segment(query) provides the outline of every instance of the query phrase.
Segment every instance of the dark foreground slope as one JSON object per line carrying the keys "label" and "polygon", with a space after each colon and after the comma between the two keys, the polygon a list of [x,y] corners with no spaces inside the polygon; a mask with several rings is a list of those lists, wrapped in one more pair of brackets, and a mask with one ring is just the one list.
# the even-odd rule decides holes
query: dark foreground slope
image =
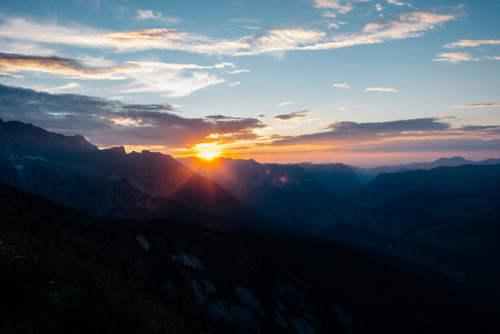
{"label": "dark foreground slope", "polygon": [[102,332],[145,333],[345,333],[448,333],[499,332],[498,309],[426,285],[351,249],[331,242],[275,238],[247,228],[229,233],[219,232],[196,225],[179,223],[171,220],[97,220],[0,183],[0,238],[1,242],[0,311],[0,333]]}

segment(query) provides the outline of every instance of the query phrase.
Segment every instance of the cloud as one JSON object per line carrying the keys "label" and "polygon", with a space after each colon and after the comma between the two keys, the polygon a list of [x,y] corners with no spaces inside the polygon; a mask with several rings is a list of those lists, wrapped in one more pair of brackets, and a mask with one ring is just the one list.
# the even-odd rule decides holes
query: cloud
{"label": "cloud", "polygon": [[344,89],[350,88],[350,85],[345,83],[342,83],[338,84],[333,84],[332,86],[337,88]]}
{"label": "cloud", "polygon": [[407,6],[412,7],[412,5],[408,3],[404,3],[396,0],[387,0],[387,3],[399,6]]}
{"label": "cloud", "polygon": [[[442,53],[437,55],[437,57],[440,57],[433,60],[438,61],[453,63],[457,63],[463,61],[470,61],[493,60],[500,60],[500,56],[491,56],[473,57],[470,53],[466,52],[453,52],[449,53]],[[493,46],[500,45],[500,40],[459,40],[459,41],[447,44],[442,47],[446,48],[453,49],[459,48],[470,47],[470,48],[485,45],[489,45]]]}
{"label": "cloud", "polygon": [[31,56],[15,54],[0,53],[0,70],[10,72],[31,71],[48,73],[60,75],[76,79],[104,79],[111,80],[124,79],[124,76],[116,76],[114,72],[120,68],[116,67],[110,67],[94,68],[88,67],[75,60],[57,57],[35,56]]}
{"label": "cloud", "polygon": [[368,2],[372,0],[313,0],[313,7],[324,10],[323,16],[328,17],[334,17],[338,14],[345,14],[353,10],[355,6],[353,5],[357,2]]}
{"label": "cloud", "polygon": [[179,18],[175,17],[164,17],[162,13],[160,12],[155,11],[151,10],[142,10],[138,9],[137,12],[136,19],[139,20],[156,20],[169,24],[178,24],[182,21]]}
{"label": "cloud", "polygon": [[295,136],[281,137],[276,136],[270,146],[287,147],[293,146],[304,147],[309,149],[350,152],[386,152],[469,151],[499,151],[500,137],[500,126],[468,126],[454,127],[438,118],[423,118],[419,119],[398,120],[394,121],[358,123],[345,121],[332,123],[322,132]]}
{"label": "cloud", "polygon": [[323,32],[315,30],[299,28],[295,28],[293,29],[270,29],[259,35],[253,36],[239,40],[234,44],[240,48],[233,55],[239,56],[248,55],[256,55],[264,53],[278,52],[282,51],[297,50],[309,44],[319,42],[327,34]]}
{"label": "cloud", "polygon": [[246,69],[242,70],[226,71],[228,70],[224,71],[224,73],[233,74],[248,73],[252,72],[249,69]]}
{"label": "cloud", "polygon": [[289,120],[299,118],[307,117],[309,114],[309,110],[303,110],[305,111],[301,111],[293,112],[289,114],[280,115],[273,117],[276,119],[284,121],[285,120]]}
{"label": "cloud", "polygon": [[47,89],[45,89],[46,92],[54,94],[54,93],[58,93],[65,90],[77,88],[81,87],[82,86],[78,83],[71,82],[73,83],[70,83],[60,86]]}
{"label": "cloud", "polygon": [[435,61],[445,62],[452,63],[458,63],[464,61],[471,61],[478,60],[474,58],[468,53],[463,53],[455,52],[453,53],[442,53],[437,55],[438,58],[432,59]]}
{"label": "cloud", "polygon": [[332,10],[335,13],[339,13],[344,14],[349,12],[353,10],[354,9],[353,2],[355,2],[356,1],[344,0],[313,0],[314,2],[314,6],[315,8]]}
{"label": "cloud", "polygon": [[442,47],[446,48],[450,48],[469,47],[477,47],[483,45],[500,45],[500,40],[461,40],[459,41],[447,44]]}
{"label": "cloud", "polygon": [[[235,68],[234,63],[223,63],[212,66],[203,66],[195,64],[183,64],[152,62],[136,62],[126,61],[124,66],[88,67],[75,60],[56,57],[32,56],[0,53],[0,70],[7,72],[6,75],[12,76],[9,72],[32,71],[47,73],[74,79],[126,80],[130,82],[124,92],[134,93],[141,92],[157,92],[162,93],[167,97],[180,97],[187,96],[196,91],[225,82],[225,80],[204,70],[211,69],[223,69],[227,67]],[[96,62],[105,63],[103,59],[90,59],[90,62]]]}
{"label": "cloud", "polygon": [[228,67],[232,68],[236,68],[236,65],[232,62],[222,62],[224,63],[219,63],[213,66],[218,69],[222,69]]}
{"label": "cloud", "polygon": [[281,106],[279,107],[289,105],[297,103],[298,102],[281,102],[283,103],[279,103],[278,106]]}
{"label": "cloud", "polygon": [[206,67],[193,64],[174,64],[155,62],[127,62],[127,64],[134,65],[134,68],[126,70],[126,75],[135,81],[124,91],[128,93],[149,92],[157,92],[162,93],[167,97],[182,97],[191,95],[193,92],[215,85],[225,82],[225,80],[217,76],[206,71],[199,71],[197,70],[214,67]]}
{"label": "cloud", "polygon": [[376,6],[376,10],[380,12],[381,10],[382,12],[383,8],[381,4],[377,3]]}
{"label": "cloud", "polygon": [[26,89],[0,85],[0,115],[3,120],[19,120],[31,123],[59,133],[70,134],[80,133],[95,143],[103,146],[122,145],[160,145],[171,148],[180,147],[188,147],[220,137],[227,142],[235,141],[243,137],[255,137],[254,130],[265,127],[257,118],[248,118],[226,117],[221,115],[202,118],[186,118],[172,113],[174,106],[166,104],[125,104],[117,101],[75,94],[61,94],[57,95]]}
{"label": "cloud", "polygon": [[435,118],[424,118],[420,119],[401,120],[384,122],[359,123],[346,121],[333,123],[328,126],[324,132],[287,137],[283,137],[276,140],[273,145],[283,146],[290,145],[313,145],[317,144],[324,145],[329,145],[342,142],[356,141],[360,142],[378,140],[384,138],[402,135],[409,132],[430,131],[434,131],[447,129],[451,126]]}
{"label": "cloud", "polygon": [[345,34],[341,34],[331,37],[329,41],[304,47],[302,49],[311,50],[317,50],[341,48],[359,45],[379,44],[388,41],[422,36],[425,31],[432,30],[448,21],[455,19],[457,16],[450,14],[441,14],[425,12],[413,12],[396,15],[396,19],[369,23],[365,25],[362,32]]}
{"label": "cloud", "polygon": [[20,78],[24,78],[24,76],[22,75],[14,75],[3,72],[0,72],[0,78],[14,78],[16,79]]}
{"label": "cloud", "polygon": [[398,92],[398,90],[393,88],[381,87],[374,87],[372,88],[365,88],[365,91],[373,91],[390,92]]}
{"label": "cloud", "polygon": [[500,104],[494,103],[481,103],[477,104],[465,105],[460,105],[454,106],[451,108],[473,108],[490,107],[500,107]]}
{"label": "cloud", "polygon": [[[163,50],[171,50],[205,54],[239,56],[257,55],[265,53],[272,54],[278,57],[282,57],[284,52],[295,50],[316,50],[340,48],[358,45],[379,44],[387,41],[421,36],[425,32],[456,18],[455,14],[441,14],[433,12],[412,12],[397,15],[394,20],[379,21],[366,24],[362,31],[351,33],[329,35],[323,31],[298,27],[264,30],[259,34],[232,39],[213,38],[172,29],[147,29],[130,31],[112,32],[102,31],[80,26],[63,26],[52,23],[39,23],[20,18],[6,18],[0,28],[0,37],[10,41],[14,40],[30,43],[61,44],[89,48],[111,48],[121,52],[130,52],[154,49]],[[315,4],[319,8],[338,7],[347,9],[354,1],[329,0],[318,0]]]}

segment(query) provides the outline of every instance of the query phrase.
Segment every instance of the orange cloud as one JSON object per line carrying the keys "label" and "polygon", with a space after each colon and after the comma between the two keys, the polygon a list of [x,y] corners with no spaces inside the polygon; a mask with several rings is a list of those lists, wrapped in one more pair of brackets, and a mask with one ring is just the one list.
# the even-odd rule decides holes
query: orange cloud
{"label": "orange cloud", "polygon": [[119,67],[97,68],[89,68],[74,60],[56,57],[38,56],[32,56],[13,54],[0,53],[0,70],[7,72],[32,71],[56,74],[67,76],[76,79],[107,79],[109,80],[124,79],[123,77],[117,76],[113,73]]}
{"label": "orange cloud", "polygon": [[490,107],[500,107],[500,104],[494,103],[480,103],[480,104],[462,105],[453,106],[452,108],[473,108]]}

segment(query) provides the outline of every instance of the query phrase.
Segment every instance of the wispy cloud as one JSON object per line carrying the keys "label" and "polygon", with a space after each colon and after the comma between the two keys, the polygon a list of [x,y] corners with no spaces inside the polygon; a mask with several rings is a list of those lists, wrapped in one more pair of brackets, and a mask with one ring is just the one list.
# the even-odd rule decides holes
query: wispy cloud
{"label": "wispy cloud", "polygon": [[439,57],[432,60],[436,61],[451,63],[458,63],[464,61],[473,61],[478,59],[472,57],[470,53],[452,52],[454,53],[442,53],[437,55],[437,57]]}
{"label": "wispy cloud", "polygon": [[303,110],[305,111],[300,111],[289,113],[291,114],[286,114],[275,116],[274,118],[282,121],[286,120],[290,120],[298,118],[303,118],[308,116],[309,114],[309,110]]}
{"label": "wispy cloud", "polygon": [[447,44],[442,47],[446,48],[450,48],[469,47],[477,47],[483,45],[500,45],[500,40],[461,40],[459,41]]}
{"label": "wispy cloud", "polygon": [[323,10],[322,15],[326,17],[334,17],[340,14],[345,14],[355,9],[355,4],[361,2],[368,2],[372,0],[313,0],[313,7]]}
{"label": "wispy cloud", "polygon": [[281,102],[283,103],[279,103],[278,106],[281,106],[279,107],[289,105],[297,103],[298,102]]}
{"label": "wispy cloud", "polygon": [[9,74],[4,72],[0,72],[0,78],[12,78],[16,79],[23,78],[25,77],[22,75],[17,75]]}
{"label": "wispy cloud", "polygon": [[240,70],[228,71],[229,70],[224,71],[224,73],[233,74],[248,73],[252,72],[248,69],[244,69]]}
{"label": "wispy cloud", "polygon": [[75,60],[56,57],[32,56],[13,54],[0,53],[0,70],[7,72],[34,71],[61,75],[76,79],[106,79],[111,80],[124,79],[124,76],[118,76],[114,73],[121,68],[115,67],[91,68],[86,66]]}
{"label": "wispy cloud", "polygon": [[177,17],[166,17],[160,12],[155,11],[151,10],[142,10],[138,9],[137,12],[136,19],[139,20],[156,20],[169,24],[179,24],[182,20]]}
{"label": "wispy cloud", "polygon": [[[128,52],[155,49],[175,50],[194,53],[239,56],[257,55],[267,53],[282,56],[284,52],[294,50],[315,50],[340,48],[352,46],[382,43],[387,41],[421,36],[425,32],[456,18],[455,14],[442,14],[426,12],[412,12],[398,15],[394,20],[373,22],[366,25],[362,31],[352,33],[329,35],[323,31],[298,27],[263,30],[261,34],[246,36],[232,40],[217,38],[213,38],[172,29],[151,29],[117,32],[106,32],[79,26],[62,26],[54,24],[40,23],[29,21],[23,18],[6,18],[0,29],[0,36],[6,39],[34,43],[61,44],[92,48],[112,48],[122,52]],[[329,1],[325,0],[317,2],[317,6],[350,6],[351,1]]]}
{"label": "wispy cloud", "polygon": [[354,8],[353,2],[355,2],[355,0],[313,0],[315,8],[331,10],[333,16],[337,13],[345,14],[353,10]]}
{"label": "wispy cloud", "polygon": [[337,88],[344,89],[350,88],[350,85],[346,83],[341,83],[337,84],[333,84],[332,86]]}
{"label": "wispy cloud", "polygon": [[205,88],[225,82],[225,80],[217,76],[206,71],[198,71],[205,68],[212,68],[191,64],[174,64],[155,62],[126,62],[129,64],[134,65],[134,69],[125,71],[127,76],[134,79],[134,82],[124,91],[128,93],[149,92],[158,92],[163,94],[167,97],[178,97],[189,96],[194,92]]}
{"label": "wispy cloud", "polygon": [[387,3],[399,6],[407,6],[412,7],[412,5],[408,3],[401,2],[396,0],[387,0]]}
{"label": "wispy cloud", "polygon": [[53,87],[54,88],[45,89],[46,92],[54,94],[55,93],[60,93],[61,91],[65,91],[69,89],[72,89],[81,87],[82,86],[78,83],[72,82],[61,86]]}
{"label": "wispy cloud", "polygon": [[403,39],[422,36],[424,32],[435,29],[436,27],[456,18],[454,14],[441,14],[425,12],[412,12],[398,15],[396,19],[378,22],[374,22],[366,24],[362,32],[343,34],[331,37],[329,42],[319,43],[305,47],[302,49],[315,50],[341,48],[359,45],[377,44],[393,40]]}
{"label": "wispy cloud", "polygon": [[373,91],[390,92],[398,92],[398,90],[393,88],[381,87],[373,87],[371,88],[365,88],[365,91]]}
{"label": "wispy cloud", "polygon": [[148,92],[158,92],[168,97],[178,97],[187,96],[198,90],[225,82],[225,80],[214,74],[207,71],[215,69],[222,71],[226,67],[235,68],[234,63],[222,63],[211,66],[203,66],[195,64],[184,64],[153,62],[138,62],[126,61],[123,66],[95,67],[88,67],[73,59],[54,57],[32,56],[0,53],[0,70],[12,77],[12,72],[31,71],[40,72],[74,79],[127,80],[127,88],[122,90],[127,93]]}
{"label": "wispy cloud", "polygon": [[475,108],[492,107],[500,107],[500,104],[494,103],[479,103],[479,104],[461,105],[454,106],[451,108]]}

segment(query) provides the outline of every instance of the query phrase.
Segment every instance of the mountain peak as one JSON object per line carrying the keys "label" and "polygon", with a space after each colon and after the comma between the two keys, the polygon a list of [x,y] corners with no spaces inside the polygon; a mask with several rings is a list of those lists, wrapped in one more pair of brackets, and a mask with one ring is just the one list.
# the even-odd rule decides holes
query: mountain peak
{"label": "mountain peak", "polygon": [[2,151],[16,155],[22,152],[23,153],[40,156],[59,154],[62,152],[80,152],[95,151],[99,149],[89,142],[81,135],[68,136],[47,131],[30,123],[25,123],[18,121],[11,121],[3,122],[0,131],[0,141],[2,144]]}
{"label": "mountain peak", "polygon": [[434,163],[458,163],[462,164],[466,163],[470,163],[471,161],[459,156],[454,156],[456,157],[446,158],[445,157],[435,160]]}

